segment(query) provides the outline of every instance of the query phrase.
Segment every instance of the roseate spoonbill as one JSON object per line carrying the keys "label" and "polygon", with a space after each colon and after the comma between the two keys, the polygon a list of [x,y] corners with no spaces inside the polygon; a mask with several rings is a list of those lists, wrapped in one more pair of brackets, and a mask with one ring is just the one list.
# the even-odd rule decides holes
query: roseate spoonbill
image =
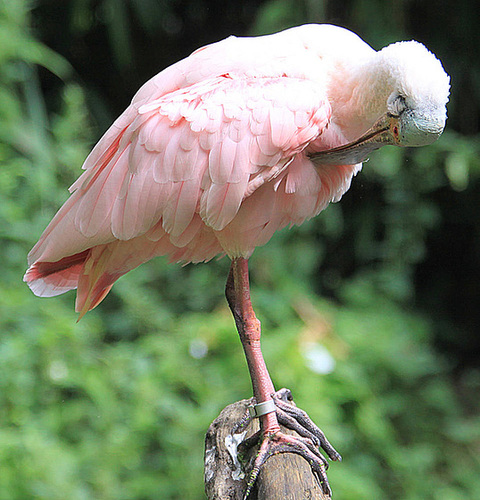
{"label": "roseate spoonbill", "polygon": [[[85,161],[84,172],[70,188],[71,196],[57,213],[29,255],[29,267],[24,279],[38,296],[55,296],[77,287],[76,309],[82,316],[103,301],[116,279],[154,256],[167,255],[175,262],[205,262],[222,253],[232,260],[225,292],[243,345],[257,403],[252,412],[261,419],[263,435],[246,496],[262,463],[272,454],[287,451],[301,454],[309,461],[325,492],[330,492],[325,472],[327,463],[317,448],[321,447],[333,461],[341,458],[305,413],[286,402],[286,391],[275,392],[260,349],[260,325],[251,306],[247,262],[256,246],[265,244],[276,230],[292,224],[299,224],[321,212],[329,203],[340,199],[370,152],[384,145],[419,146],[433,143],[444,130],[450,81],[436,57],[416,41],[394,43],[377,52],[351,31],[330,25],[308,25],[257,38],[230,38],[196,50],[192,55],[159,73],[141,88],[127,109],[108,130]],[[303,437],[296,438],[280,433],[279,421],[289,421]]]}

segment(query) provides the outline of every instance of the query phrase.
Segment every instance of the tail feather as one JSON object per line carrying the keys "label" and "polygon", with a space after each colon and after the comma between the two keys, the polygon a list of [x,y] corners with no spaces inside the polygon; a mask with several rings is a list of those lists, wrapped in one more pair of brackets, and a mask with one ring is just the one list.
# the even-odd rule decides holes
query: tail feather
{"label": "tail feather", "polygon": [[110,290],[114,282],[122,275],[129,270],[127,269],[123,272],[112,272],[112,262],[119,242],[115,242],[107,245],[103,245],[92,248],[84,264],[82,273],[79,277],[77,295],[75,309],[79,314],[79,320],[90,310],[97,306],[103,300]]}
{"label": "tail feather", "polygon": [[80,313],[79,320],[87,312],[95,307],[103,300],[110,290],[113,284],[123,273],[114,273],[108,272],[108,267],[112,253],[112,245],[102,245],[62,259],[56,262],[36,262],[25,273],[24,280],[29,286],[35,295],[43,297],[49,297],[59,295],[67,291],[78,288],[76,304],[76,311]]}
{"label": "tail feather", "polygon": [[87,250],[64,258],[56,262],[37,262],[31,265],[25,274],[24,280],[29,286],[35,295],[43,297],[49,297],[59,295],[73,289],[77,288],[78,279],[82,272],[83,266],[90,250]]}
{"label": "tail feather", "polygon": [[209,260],[222,252],[222,248],[212,230],[193,220],[183,235],[172,242],[171,237],[163,228],[161,219],[155,227],[145,234],[127,241],[116,240],[106,244],[96,246],[54,262],[37,261],[32,264],[26,273],[24,279],[36,295],[45,297],[57,295],[73,289],[77,289],[76,310],[79,314],[79,319],[103,300],[116,280],[131,270],[156,256],[168,255],[173,262],[201,262]]}

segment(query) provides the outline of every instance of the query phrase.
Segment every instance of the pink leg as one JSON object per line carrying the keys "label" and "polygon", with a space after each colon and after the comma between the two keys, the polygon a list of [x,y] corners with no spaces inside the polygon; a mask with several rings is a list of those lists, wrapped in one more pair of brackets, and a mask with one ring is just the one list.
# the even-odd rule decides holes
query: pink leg
{"label": "pink leg", "polygon": [[[252,382],[253,392],[257,403],[270,400],[275,391],[261,351],[260,340],[261,332],[260,323],[253,310],[250,297],[250,293],[248,269],[248,260],[243,258],[233,259],[226,287],[226,297],[233,314],[245,354]],[[260,417],[264,435],[272,435],[280,430],[276,414],[272,412]]]}
{"label": "pink leg", "polygon": [[[248,482],[244,500],[248,497],[252,489],[259,471],[267,459],[274,454],[288,452],[300,454],[309,462],[325,493],[331,496],[331,492],[326,474],[328,463],[319,450],[319,445],[332,460],[341,460],[340,456],[327,440],[322,432],[309,418],[307,414],[295,406],[291,401],[291,392],[284,388],[276,393],[268,371],[260,347],[260,338],[261,334],[260,323],[256,317],[251,304],[248,271],[248,260],[243,258],[233,259],[226,285],[226,295],[229,306],[232,311],[245,353],[252,382],[254,396],[257,404],[272,400],[275,404],[274,409],[268,413],[260,416],[261,429],[263,436]],[[300,436],[285,435],[280,429],[279,420],[283,425],[296,431]]]}

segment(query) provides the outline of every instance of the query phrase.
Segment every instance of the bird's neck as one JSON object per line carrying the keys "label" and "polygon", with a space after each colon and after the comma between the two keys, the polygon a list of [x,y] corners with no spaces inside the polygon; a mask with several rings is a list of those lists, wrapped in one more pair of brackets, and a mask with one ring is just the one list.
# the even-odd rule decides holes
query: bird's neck
{"label": "bird's neck", "polygon": [[354,140],[369,128],[386,110],[386,102],[391,91],[388,72],[382,67],[376,64],[375,57],[377,53],[374,53],[371,58],[359,60],[355,65],[345,65],[340,62],[330,82],[330,88],[329,92],[333,111],[332,119],[342,131],[343,135],[349,140]]}

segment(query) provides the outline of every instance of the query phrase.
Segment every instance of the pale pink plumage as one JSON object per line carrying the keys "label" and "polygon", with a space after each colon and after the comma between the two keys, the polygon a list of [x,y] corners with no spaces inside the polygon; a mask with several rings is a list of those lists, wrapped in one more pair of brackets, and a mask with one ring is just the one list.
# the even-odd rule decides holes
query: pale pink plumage
{"label": "pale pink plumage", "polygon": [[318,55],[310,49],[300,28],[275,35],[254,39],[230,38],[197,51],[187,58],[161,72],[142,87],[130,105],[105,134],[85,161],[85,171],[70,189],[72,195],[55,216],[29,255],[29,269],[24,277],[36,295],[53,296],[78,287],[76,309],[83,314],[101,301],[119,277],[157,255],[168,255],[172,261],[191,262],[207,261],[220,253],[234,257],[249,257],[256,246],[265,244],[276,230],[292,224],[299,224],[319,213],[329,202],[338,200],[347,189],[359,165],[334,166],[328,165],[315,166],[308,158],[308,153],[340,145],[346,140],[341,128],[328,127],[332,112],[324,72],[318,71]]}

